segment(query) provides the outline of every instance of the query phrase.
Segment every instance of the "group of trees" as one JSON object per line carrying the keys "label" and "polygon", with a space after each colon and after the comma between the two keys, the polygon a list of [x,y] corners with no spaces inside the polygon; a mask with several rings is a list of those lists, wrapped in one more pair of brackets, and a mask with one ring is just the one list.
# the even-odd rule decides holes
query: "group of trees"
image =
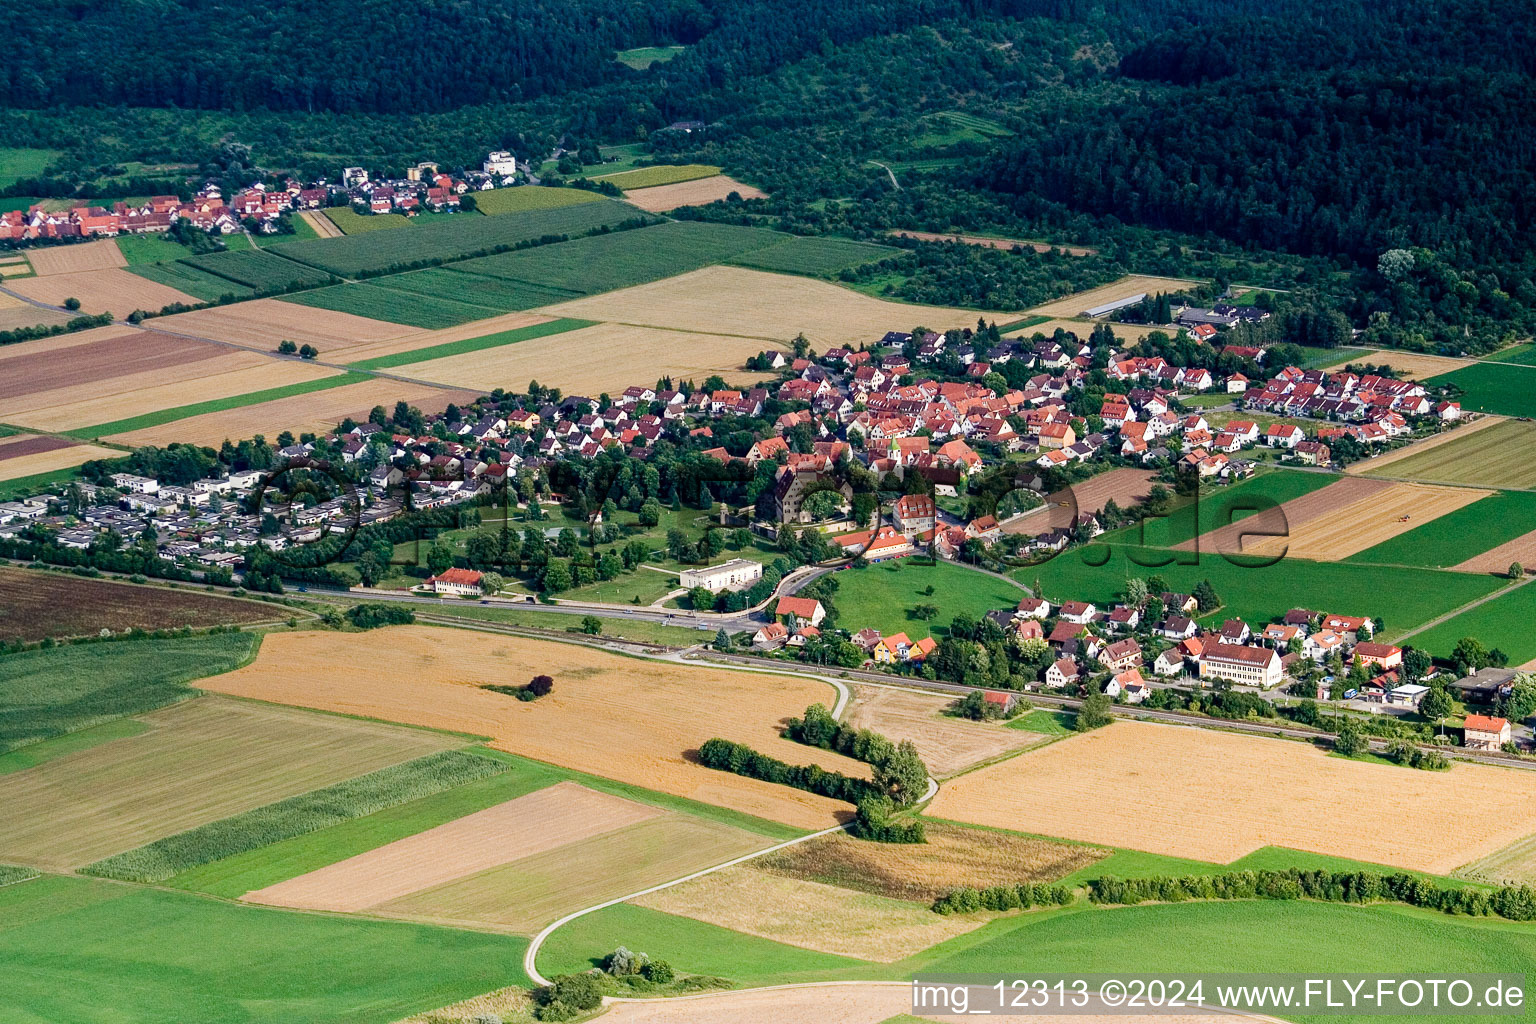
{"label": "group of trees", "polygon": [[857,729],[837,721],[823,705],[815,704],[808,707],[803,718],[791,718],[786,725],[782,735],[797,742],[837,752],[871,765],[875,795],[901,806],[911,805],[923,796],[928,786],[929,772],[910,739],[896,743],[870,729]]}

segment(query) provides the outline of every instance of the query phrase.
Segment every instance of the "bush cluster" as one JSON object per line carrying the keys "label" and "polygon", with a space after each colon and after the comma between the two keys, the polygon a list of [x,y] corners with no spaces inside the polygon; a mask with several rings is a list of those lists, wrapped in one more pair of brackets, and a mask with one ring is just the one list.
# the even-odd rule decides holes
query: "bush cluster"
{"label": "bush cluster", "polygon": [[346,617],[354,627],[365,630],[391,625],[404,624],[411,624],[415,622],[414,612],[406,607],[381,603],[355,605],[347,610]]}
{"label": "bush cluster", "polygon": [[903,821],[892,820],[894,806],[889,799],[882,797],[867,797],[858,802],[856,820],[852,831],[854,835],[870,841],[900,844],[919,844],[927,842],[922,820],[914,817]]}
{"label": "bush cluster", "polygon": [[1089,899],[1098,904],[1134,904],[1146,901],[1175,902],[1197,899],[1268,899],[1285,900],[1308,899],[1330,902],[1357,903],[1394,902],[1456,914],[1475,916],[1496,916],[1516,921],[1536,920],[1536,890],[1526,885],[1502,887],[1494,890],[1444,888],[1425,878],[1404,873],[1382,874],[1371,872],[1285,869],[1235,872],[1203,876],[1122,879],[1106,877],[1089,882]]}
{"label": "bush cluster", "polygon": [[1071,887],[1027,882],[1014,885],[1001,885],[981,888],[961,887],[936,900],[932,907],[935,912],[946,915],[984,910],[1002,911],[1040,906],[1061,906],[1073,903],[1074,893]]}
{"label": "bush cluster", "polygon": [[712,738],[701,745],[699,753],[701,763],[708,767],[799,789],[855,804],[869,797],[883,796],[873,784],[865,780],[822,769],[815,765],[795,766],[756,751],[749,746],[719,738]]}

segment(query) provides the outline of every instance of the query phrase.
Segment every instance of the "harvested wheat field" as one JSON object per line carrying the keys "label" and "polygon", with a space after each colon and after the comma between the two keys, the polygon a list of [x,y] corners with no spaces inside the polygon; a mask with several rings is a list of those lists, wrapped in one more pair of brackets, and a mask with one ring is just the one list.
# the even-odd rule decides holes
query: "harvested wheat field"
{"label": "harvested wheat field", "polygon": [[1462,867],[1456,872],[1457,876],[1502,885],[1527,885],[1536,884],[1536,836],[1529,836],[1489,855]]}
{"label": "harvested wheat field", "polygon": [[23,433],[7,436],[0,436],[0,462],[30,455],[54,451],[72,446],[73,442],[67,439]]}
{"label": "harvested wheat field", "polygon": [[[270,635],[253,665],[200,683],[205,688],[256,698],[488,736],[495,748],[805,828],[823,828],[852,815],[848,805],[801,791],[706,768],[689,759],[701,743],[716,736],[746,743],[782,760],[868,777],[867,765],[779,737],[780,724],[813,703],[827,703],[835,695],[827,684],[805,679],[628,658],[575,645],[419,625],[392,627],[363,634],[301,632]],[[552,695],[529,703],[479,688],[482,683],[519,683],[552,668],[556,686]],[[387,654],[393,670],[381,677],[376,659]]]}
{"label": "harvested wheat field", "polygon": [[[1456,482],[1488,483],[1493,486],[1531,486],[1529,473],[1505,474],[1502,469],[1510,454],[1516,462],[1524,460],[1536,435],[1536,429],[1519,421],[1496,416],[1485,416],[1471,422],[1387,453],[1352,464],[1345,472],[1352,474],[1394,476]],[[1476,436],[1487,430],[1486,436]]]}
{"label": "harvested wheat field", "polygon": [[1001,321],[1015,318],[1013,313],[924,306],[875,299],[836,285],[807,278],[717,265],[643,285],[544,307],[540,313],[704,333],[727,334],[786,342],[803,332],[816,348],[872,342],[891,330],[908,330],[919,324],[938,331],[974,325],[979,316]]}
{"label": "harvested wheat field", "polygon": [[428,330],[400,328],[408,332],[401,336],[377,342],[365,342],[347,346],[344,351],[346,362],[354,364],[364,360],[424,349],[443,344],[478,338],[547,322],[551,317],[525,312],[512,312],[447,328]]}
{"label": "harvested wheat field", "polygon": [[0,481],[10,481],[70,468],[93,459],[120,458],[129,453],[122,450],[87,444],[73,444],[65,446],[37,451],[12,457],[0,457]]}
{"label": "harvested wheat field", "polygon": [[631,825],[511,861],[470,877],[405,896],[371,908],[371,914],[465,927],[492,927],[529,935],[567,913],[685,876],[773,844],[773,840],[722,824],[686,815],[667,812]]}
{"label": "harvested wheat field", "polygon": [[1295,536],[1298,529],[1311,521],[1331,516],[1344,509],[1368,502],[1394,486],[1390,481],[1345,478],[1295,499],[1251,513],[1236,521],[1206,532],[1198,537],[1175,545],[1175,550],[1195,550],[1224,554],[1255,554],[1259,545],[1268,542],[1283,549],[1287,539]]}
{"label": "harvested wheat field", "polygon": [[[1256,543],[1245,544],[1243,553],[1266,557],[1285,555],[1319,561],[1337,561],[1423,525],[1493,493],[1487,490],[1414,483],[1397,483],[1386,490],[1363,497],[1347,505],[1336,505],[1322,515],[1312,517],[1301,524],[1291,523],[1289,537],[1255,538]],[[1360,477],[1327,487],[1319,494],[1347,484],[1363,482]]]}
{"label": "harvested wheat field", "polygon": [[955,242],[981,247],[1009,250],[1016,248],[1032,249],[1037,252],[1045,253],[1055,249],[1074,256],[1094,255],[1098,250],[1091,248],[1053,244],[1048,242],[956,234],[950,234],[902,229],[890,232],[893,237],[906,237],[924,241]]}
{"label": "harvested wheat field", "polygon": [[127,262],[114,239],[103,239],[85,243],[33,248],[27,251],[26,255],[37,276],[57,275],[104,269],[126,267]]}
{"label": "harvested wheat field", "polygon": [[[844,982],[778,986],[659,999],[618,1000],[611,1003],[602,1018],[606,1024],[865,1024],[906,1024],[910,1021],[958,1022],[976,1019],[976,1015],[926,1013],[912,1017],[912,986],[910,982]],[[1154,1016],[1132,1015],[1107,1011],[1100,1014],[1080,1013],[1058,1015],[1030,1013],[1030,1024],[1125,1024],[1154,1020],[1161,1024],[1235,1024],[1242,1020],[1276,1020],[1252,1014],[1221,1013],[1213,1010],[1202,1015],[1159,1013]],[[499,1005],[514,1007],[519,1004],[510,999]],[[416,1018],[401,1024],[416,1024]]]}
{"label": "harvested wheat field", "polygon": [[666,212],[683,206],[702,205],[726,199],[734,191],[743,199],[765,198],[768,194],[752,186],[736,181],[725,175],[716,176],[677,183],[625,191],[624,200],[639,208],[651,212]]}
{"label": "harvested wheat field", "polygon": [[459,739],[426,731],[217,698],[198,698],[141,716],[151,731],[62,756],[8,776],[0,790],[0,861],[54,870],[69,870],[193,827],[462,743]]}
{"label": "harvested wheat field", "polygon": [[818,838],[767,855],[753,862],[755,867],[778,874],[903,900],[928,903],[960,886],[982,887],[1023,882],[1052,882],[1105,858],[1112,851],[1092,846],[1064,843],[993,830],[961,827],[927,820],[924,824],[927,840],[925,844],[877,844],[838,833]]}
{"label": "harvested wheat field", "polygon": [[19,294],[40,302],[61,306],[71,297],[80,300],[82,313],[95,314],[110,312],[119,318],[125,318],[135,310],[157,311],[172,303],[199,304],[201,300],[172,288],[149,280],[123,269],[111,268],[10,281],[7,286]]}
{"label": "harvested wheat field", "polygon": [[[1453,567],[1460,571],[1488,573],[1505,573],[1513,562],[1518,562],[1527,567],[1536,565],[1536,531],[1532,531],[1471,558]],[[0,458],[5,457],[0,449]]]}
{"label": "harvested wheat field", "polygon": [[25,327],[63,324],[79,315],[71,312],[47,309],[17,301],[16,305],[0,309],[0,332]]}
{"label": "harvested wheat field", "polygon": [[404,400],[428,413],[439,412],[451,402],[465,404],[479,396],[477,392],[458,391],[380,378],[294,396],[195,416],[112,436],[111,440],[134,446],[161,445],[178,442],[218,446],[224,439],[237,440],[260,434],[270,437],[285,429],[295,433],[331,431],[345,417],[364,422],[373,407],[381,404],[391,409],[396,401]]}
{"label": "harvested wheat field", "polygon": [[1040,739],[1040,735],[1016,729],[1009,729],[996,722],[978,722],[947,716],[942,712],[954,702],[949,698],[888,687],[858,686],[855,690],[855,700],[845,717],[846,724],[882,733],[894,741],[912,739],[933,775],[942,778]]}
{"label": "harvested wheat field", "polygon": [[938,915],[929,906],[781,876],[744,865],[730,868],[632,900],[633,904],[690,918],[786,944],[869,961],[888,963],[898,961],[936,944],[978,928],[987,920],[982,914]]}
{"label": "harvested wheat field", "polygon": [[52,352],[88,345],[107,339],[131,338],[139,334],[139,329],[124,325],[110,325],[0,347],[0,375],[9,374],[16,360],[28,359],[41,353]]}
{"label": "harvested wheat field", "polygon": [[[1523,772],[1476,764],[1456,764],[1449,772],[1420,772],[1406,786],[1402,767],[1336,758],[1306,744],[1185,727],[1119,720],[1109,727],[1067,739],[957,778],[942,787],[928,811],[938,817],[1224,864],[1269,845],[1442,874],[1536,832],[1536,780]],[[1456,807],[1456,828],[1447,828],[1445,813]]]}
{"label": "harvested wheat field", "polygon": [[203,337],[265,351],[274,351],[282,340],[293,340],[297,345],[313,344],[329,362],[361,344],[388,340],[422,333],[416,328],[267,298],[254,300],[178,314],[155,322],[165,330]]}
{"label": "harvested wheat field", "polygon": [[762,376],[743,369],[746,360],[767,348],[779,347],[760,339],[693,333],[619,324],[603,324],[484,350],[404,365],[393,369],[398,375],[488,392],[500,387],[515,390],[532,380],[573,393],[619,392],[637,380],[652,380],[665,375],[681,380],[702,380],[716,373],[729,381],[749,382]]}
{"label": "harvested wheat field", "polygon": [[1444,374],[1473,365],[1477,360],[1393,350],[1374,350],[1350,359],[1348,363],[1357,364],[1388,365],[1394,369],[1398,375],[1406,379],[1419,380]]}
{"label": "harvested wheat field", "polygon": [[1105,472],[1046,496],[1046,504],[1006,523],[1003,527],[1004,533],[1035,535],[1070,525],[1081,514],[1100,512],[1111,499],[1122,508],[1128,508],[1146,498],[1157,479],[1155,472],[1131,468],[1120,468]]}
{"label": "harvested wheat field", "polygon": [[1059,317],[1075,317],[1083,315],[1088,309],[1140,294],[1177,293],[1199,283],[1192,280],[1138,275],[1129,275],[1112,283],[1081,292],[1031,308],[1028,312]]}
{"label": "harvested wheat field", "polygon": [[1031,338],[1038,333],[1050,337],[1059,329],[1072,334],[1085,341],[1096,327],[1108,326],[1119,341],[1128,346],[1135,344],[1157,328],[1155,326],[1057,318],[1012,330],[1005,335],[1011,338]]}
{"label": "harvested wheat field", "polygon": [[243,896],[248,901],[271,905],[342,912],[356,912],[513,861],[639,822],[661,813],[657,808],[598,792],[572,782],[562,782]]}
{"label": "harvested wheat field", "polygon": [[298,216],[313,228],[317,235],[322,238],[340,237],[344,234],[339,227],[322,212],[317,210],[299,211]]}

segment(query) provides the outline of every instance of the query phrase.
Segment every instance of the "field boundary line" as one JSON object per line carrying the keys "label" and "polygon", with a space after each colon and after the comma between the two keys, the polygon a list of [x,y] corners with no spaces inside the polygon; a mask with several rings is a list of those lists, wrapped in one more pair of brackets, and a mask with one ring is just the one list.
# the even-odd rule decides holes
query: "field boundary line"
{"label": "field boundary line", "polygon": [[1415,628],[1395,636],[1395,642],[1400,642],[1430,629],[1493,600],[1506,596],[1536,581],[1536,576],[1528,576],[1521,580],[1510,584],[1452,610]]}

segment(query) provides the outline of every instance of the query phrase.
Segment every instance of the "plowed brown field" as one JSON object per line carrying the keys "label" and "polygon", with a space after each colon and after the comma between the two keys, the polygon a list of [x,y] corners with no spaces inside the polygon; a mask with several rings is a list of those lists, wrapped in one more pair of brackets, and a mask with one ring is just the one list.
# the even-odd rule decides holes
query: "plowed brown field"
{"label": "plowed brown field", "polygon": [[[1444,875],[1536,831],[1536,780],[1524,772],[1473,764],[1457,764],[1449,772],[1418,772],[1407,786],[1402,767],[1336,758],[1305,744],[1200,729],[1120,720],[1106,728],[1064,740],[949,781],[939,792],[928,811],[941,818],[1222,863],[1272,845]],[[1458,808],[1454,827],[1447,827],[1446,807]]]}
{"label": "plowed brown field", "polygon": [[[202,687],[249,697],[490,736],[494,746],[518,754],[806,828],[825,827],[850,816],[848,805],[793,789],[702,767],[692,758],[699,745],[714,735],[742,742],[781,759],[867,777],[866,765],[832,753],[810,748],[779,737],[780,723],[814,703],[829,703],[835,695],[828,685],[798,678],[633,659],[573,645],[418,625],[353,634],[294,632],[268,636],[252,666],[199,683]],[[525,702],[479,688],[482,683],[521,683],[542,671],[555,676],[555,692],[539,701]],[[379,671],[380,652],[386,652],[391,670]]]}
{"label": "plowed brown field", "polygon": [[1512,563],[1519,562],[1530,571],[1530,567],[1536,566],[1536,530],[1500,545],[1455,566],[1456,570],[1474,572],[1501,573],[1507,571]]}
{"label": "plowed brown field", "polygon": [[8,410],[34,408],[55,403],[50,399],[19,406],[12,404],[22,396],[36,396],[147,372],[162,373],[188,366],[187,374],[200,372],[194,364],[219,357],[251,358],[217,345],[147,331],[113,328],[110,333],[87,343],[70,346],[66,355],[49,348],[32,349],[32,343],[25,343],[0,364],[0,401],[4,401]]}
{"label": "plowed brown field", "polygon": [[1112,498],[1120,508],[1127,508],[1147,498],[1157,473],[1131,468],[1120,468],[1096,475],[1066,489],[1047,496],[1045,506],[1007,524],[1003,528],[1005,533],[1035,536],[1070,524],[1077,515],[1100,512]]}

